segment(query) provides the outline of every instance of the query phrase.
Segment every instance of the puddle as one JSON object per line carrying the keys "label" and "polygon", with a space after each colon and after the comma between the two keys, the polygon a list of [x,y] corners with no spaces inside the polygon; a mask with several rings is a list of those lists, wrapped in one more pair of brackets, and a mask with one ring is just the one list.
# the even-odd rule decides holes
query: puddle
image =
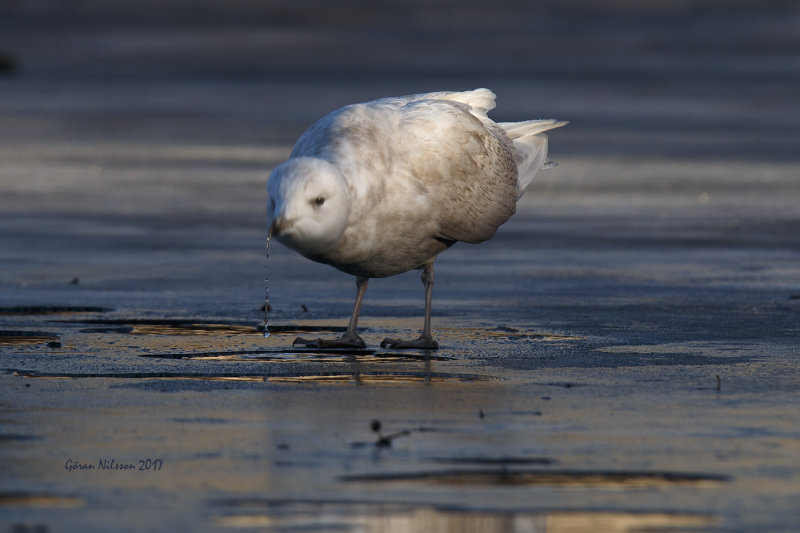
{"label": "puddle", "polygon": [[514,470],[502,468],[488,470],[460,469],[426,472],[392,473],[342,476],[340,480],[346,482],[371,483],[404,482],[443,485],[505,486],[534,485],[538,486],[545,485],[558,487],[603,488],[647,488],[686,485],[698,487],[714,487],[730,480],[724,475],[644,471],[640,472],[559,470]]}
{"label": "puddle", "polygon": [[462,374],[427,373],[376,373],[360,372],[358,373],[309,375],[287,376],[269,376],[268,381],[272,383],[286,383],[301,384],[305,383],[324,384],[397,384],[420,383],[462,383],[488,381],[495,378],[485,376]]}
{"label": "puddle", "polygon": [[79,498],[61,496],[55,495],[30,493],[12,492],[0,492],[0,507],[24,507],[47,508],[74,508],[83,506],[85,502]]}
{"label": "puddle", "polygon": [[114,379],[137,380],[188,380],[207,381],[290,383],[295,384],[309,383],[322,384],[364,384],[387,383],[438,383],[445,382],[460,383],[495,380],[491,377],[469,374],[421,373],[359,372],[345,373],[293,373],[273,375],[243,375],[234,373],[218,374],[170,373],[52,373],[29,371],[14,371],[14,375],[19,377],[41,379]]}
{"label": "puddle", "polygon": [[224,381],[263,382],[267,380],[265,375],[217,374],[169,373],[51,373],[28,371],[15,371],[14,375],[20,377],[42,379],[85,379],[89,378],[102,379],[156,380],[190,380],[213,381]]}
{"label": "puddle", "polygon": [[31,345],[57,341],[58,335],[53,333],[32,331],[14,331],[0,330],[0,346],[10,346]]}
{"label": "puddle", "polygon": [[717,523],[716,517],[701,514],[659,512],[615,512],[570,510],[562,511],[475,511],[431,505],[417,506],[411,504],[363,503],[340,501],[315,502],[255,500],[232,500],[215,503],[224,510],[211,519],[219,527],[234,529],[258,529],[302,531],[360,531],[380,533],[404,533],[410,531],[479,531],[483,533],[504,533],[510,531],[523,531],[531,533],[629,533],[660,530],[688,530],[700,531]]}
{"label": "puddle", "polygon": [[227,335],[250,334],[258,334],[261,330],[252,326],[246,326],[210,323],[202,324],[191,323],[189,324],[139,324],[132,327],[130,333],[136,335]]}
{"label": "puddle", "polygon": [[[195,319],[95,319],[93,320],[68,320],[60,321],[65,323],[95,325],[99,327],[84,328],[81,332],[108,333],[122,333],[138,335],[167,335],[171,336],[192,335],[263,335],[263,326],[239,322],[216,321]],[[270,325],[270,333],[299,334],[314,332],[332,333],[345,331],[344,327],[334,326]]]}
{"label": "puddle", "polygon": [[436,457],[429,459],[433,462],[443,464],[475,465],[488,466],[500,466],[505,467],[513,465],[550,465],[555,464],[559,461],[551,458],[541,457],[501,457],[497,458],[487,457],[454,457],[450,458],[444,457]]}
{"label": "puddle", "polygon": [[[81,331],[85,332],[112,333],[123,333],[141,335],[263,335],[263,324],[231,321],[217,321],[191,318],[173,319],[103,319],[63,320],[64,323],[93,325]],[[527,341],[550,342],[561,342],[583,340],[583,337],[531,330],[523,330],[507,327],[493,328],[449,327],[438,327],[437,331],[462,339],[481,341],[489,339],[503,340],[511,342]],[[321,334],[333,334],[345,332],[347,327],[327,325],[284,324],[278,325],[270,324],[269,329],[270,334],[286,335]],[[403,326],[387,319],[386,325],[391,329],[392,325],[399,327]]]}
{"label": "puddle", "polygon": [[336,349],[308,350],[292,348],[293,349],[276,349],[254,350],[195,352],[160,353],[156,354],[142,353],[137,355],[146,358],[181,359],[204,360],[216,360],[236,362],[284,362],[288,363],[307,362],[334,363],[401,362],[405,361],[409,362],[448,361],[454,359],[449,357],[428,355],[422,355],[410,353],[382,352],[370,349]]}
{"label": "puddle", "polygon": [[81,331],[88,332],[111,333],[124,333],[140,335],[219,335],[260,334],[260,329],[256,326],[237,323],[184,319],[97,319],[95,320],[66,320],[61,322],[77,324],[87,324],[97,325],[102,327],[87,328]]}
{"label": "puddle", "polygon": [[[58,322],[73,324],[83,324],[87,326],[79,331],[86,333],[98,333],[164,336],[263,335],[263,325],[239,321],[212,320],[189,318],[169,318],[147,319],[139,318],[117,319],[98,319],[62,320]],[[440,327],[436,330],[445,335],[450,335],[461,340],[472,340],[485,343],[488,339],[511,342],[565,342],[585,339],[583,337],[507,327],[493,328],[451,327]],[[307,357],[307,353],[325,354],[332,353],[362,356],[375,354],[376,351],[328,349],[314,349],[307,351],[299,348],[277,352],[250,351],[248,355],[244,353],[210,353],[207,357],[232,360],[242,359],[280,361],[284,355],[291,354],[295,357]],[[346,327],[323,324],[270,324],[269,333],[290,337],[294,335],[334,335],[346,331]],[[388,336],[393,327],[405,327],[395,320],[384,323],[390,328],[385,332]],[[194,353],[181,356],[166,354],[164,358],[199,358]],[[417,356],[426,358],[439,361],[439,357]],[[67,308],[29,308],[33,309],[69,309]],[[396,358],[406,360],[409,356],[403,355]],[[384,360],[393,356],[386,353]],[[104,308],[83,308],[99,310]]]}
{"label": "puddle", "polygon": [[78,313],[101,313],[113,311],[113,309],[104,307],[82,306],[14,306],[10,307],[0,307],[0,316],[5,315],[36,315],[55,314]]}

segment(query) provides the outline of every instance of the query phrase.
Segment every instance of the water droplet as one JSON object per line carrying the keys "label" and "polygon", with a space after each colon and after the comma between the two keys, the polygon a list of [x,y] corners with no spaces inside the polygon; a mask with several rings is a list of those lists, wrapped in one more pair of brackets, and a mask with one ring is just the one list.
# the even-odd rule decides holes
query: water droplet
{"label": "water droplet", "polygon": [[269,298],[269,263],[271,239],[271,229],[267,235],[265,261],[265,292],[264,317],[263,336],[266,338],[270,336],[269,327],[269,311],[270,307]]}

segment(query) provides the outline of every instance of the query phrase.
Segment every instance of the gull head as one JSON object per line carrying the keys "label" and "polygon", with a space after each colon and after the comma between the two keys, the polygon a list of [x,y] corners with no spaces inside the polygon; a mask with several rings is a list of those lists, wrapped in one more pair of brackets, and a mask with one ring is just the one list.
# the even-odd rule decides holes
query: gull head
{"label": "gull head", "polygon": [[306,157],[298,157],[290,159],[273,170],[267,182],[268,196],[267,217],[271,235],[287,246],[304,255],[317,255],[323,253],[337,243],[342,236],[347,225],[350,206],[347,182],[335,166],[320,158]]}

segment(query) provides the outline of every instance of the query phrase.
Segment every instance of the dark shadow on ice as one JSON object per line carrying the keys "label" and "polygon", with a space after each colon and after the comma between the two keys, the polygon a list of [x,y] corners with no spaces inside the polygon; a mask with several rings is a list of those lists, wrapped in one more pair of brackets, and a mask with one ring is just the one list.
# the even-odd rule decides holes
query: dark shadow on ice
{"label": "dark shadow on ice", "polygon": [[628,488],[646,488],[679,485],[689,485],[703,487],[713,487],[731,480],[725,475],[650,471],[600,471],[578,470],[515,470],[504,468],[485,470],[471,469],[458,469],[435,471],[386,473],[342,476],[340,480],[346,482],[369,483],[380,483],[397,482],[454,485],[548,485],[562,487]]}

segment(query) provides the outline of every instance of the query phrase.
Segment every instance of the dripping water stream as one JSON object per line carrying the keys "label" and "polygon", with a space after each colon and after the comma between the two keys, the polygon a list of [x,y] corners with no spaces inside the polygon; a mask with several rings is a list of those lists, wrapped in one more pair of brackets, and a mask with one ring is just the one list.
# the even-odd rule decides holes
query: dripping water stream
{"label": "dripping water stream", "polygon": [[271,235],[272,233],[270,228],[267,235],[265,261],[265,292],[264,317],[263,336],[266,338],[270,336],[269,325],[269,312],[270,308],[269,295],[269,261],[270,255]]}

